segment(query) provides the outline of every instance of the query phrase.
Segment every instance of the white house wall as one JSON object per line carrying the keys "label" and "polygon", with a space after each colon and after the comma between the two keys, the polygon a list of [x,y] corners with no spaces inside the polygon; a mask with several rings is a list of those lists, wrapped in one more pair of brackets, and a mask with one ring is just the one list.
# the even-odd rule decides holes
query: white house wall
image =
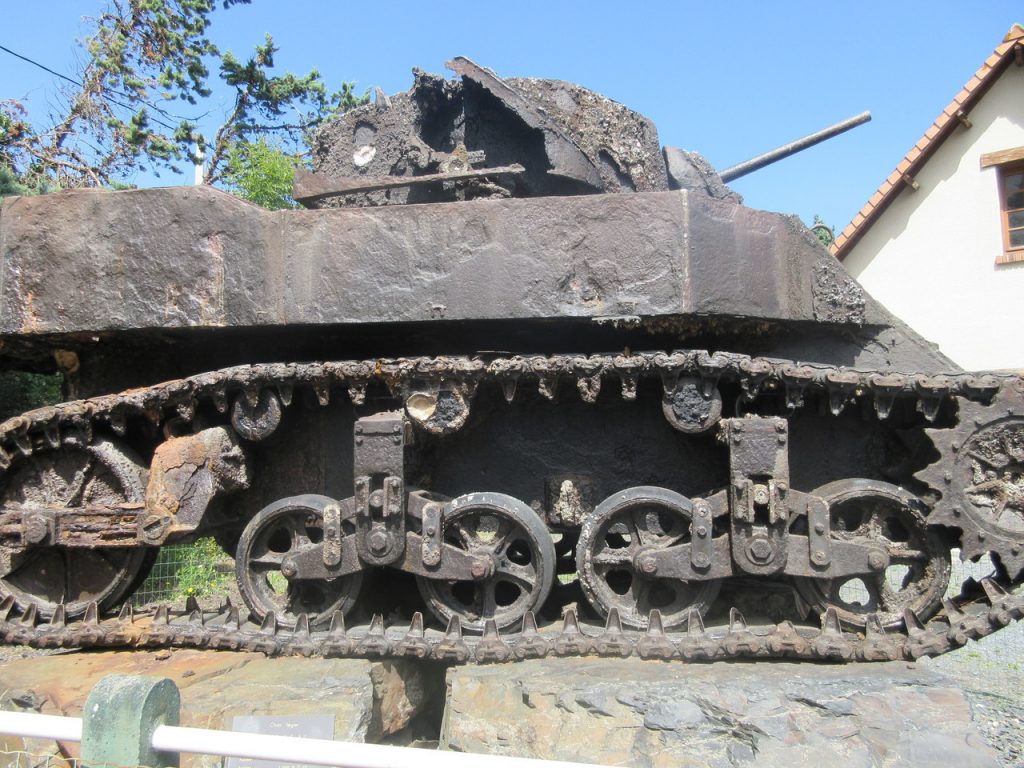
{"label": "white house wall", "polygon": [[919,171],[919,190],[904,189],[855,245],[842,263],[877,299],[929,340],[939,343],[941,351],[965,369],[1024,369],[1024,263],[995,266],[995,258],[1003,252],[997,168],[979,168],[982,154],[1024,146],[1024,67],[1011,65],[969,114],[973,128],[958,127]]}

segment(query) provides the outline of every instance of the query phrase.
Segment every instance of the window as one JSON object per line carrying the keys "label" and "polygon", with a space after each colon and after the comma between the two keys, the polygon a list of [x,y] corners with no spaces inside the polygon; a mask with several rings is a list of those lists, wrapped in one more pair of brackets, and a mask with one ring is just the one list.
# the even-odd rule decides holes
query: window
{"label": "window", "polygon": [[1000,196],[1004,254],[996,263],[1006,263],[1024,260],[1024,161],[999,167]]}
{"label": "window", "polygon": [[998,179],[1000,207],[1000,224],[1003,242],[1003,253],[996,258],[996,264],[1004,264],[1024,262],[1024,146],[1017,147],[981,155],[979,164],[982,169],[995,167]]}

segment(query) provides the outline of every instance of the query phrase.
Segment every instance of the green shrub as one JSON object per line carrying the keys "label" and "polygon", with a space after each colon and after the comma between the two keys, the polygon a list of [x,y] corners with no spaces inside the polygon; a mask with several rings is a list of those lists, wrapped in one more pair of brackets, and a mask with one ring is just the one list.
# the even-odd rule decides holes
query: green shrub
{"label": "green shrub", "polygon": [[231,575],[218,571],[217,564],[224,559],[223,551],[212,537],[199,539],[190,545],[182,546],[179,551],[180,559],[175,574],[175,582],[171,592],[171,600],[180,601],[190,596],[200,598],[226,594]]}
{"label": "green shrub", "polygon": [[132,597],[132,603],[137,606],[167,602],[180,603],[190,596],[198,598],[227,595],[231,579],[230,573],[224,573],[217,567],[227,559],[213,538],[203,538],[189,544],[174,544],[161,547],[157,558],[146,580]]}
{"label": "green shrub", "polygon": [[0,420],[40,407],[62,401],[62,378],[60,374],[38,374],[21,371],[7,371],[0,374]]}

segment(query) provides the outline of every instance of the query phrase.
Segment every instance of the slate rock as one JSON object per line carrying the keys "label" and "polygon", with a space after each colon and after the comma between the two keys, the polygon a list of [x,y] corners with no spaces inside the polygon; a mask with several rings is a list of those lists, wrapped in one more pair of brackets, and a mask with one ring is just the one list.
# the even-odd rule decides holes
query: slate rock
{"label": "slate rock", "polygon": [[453,750],[653,768],[673,766],[746,766],[796,768],[834,764],[861,768],[950,764],[995,768],[1000,763],[974,727],[968,702],[948,679],[926,668],[900,662],[865,665],[829,665],[770,663],[687,665],[638,660],[544,659],[512,664],[457,668],[448,672],[448,693],[440,746]]}
{"label": "slate rock", "polygon": [[[18,702],[30,695],[42,714],[79,716],[88,693],[100,678],[111,673],[169,677],[180,689],[182,703],[181,726],[230,730],[236,715],[272,716],[334,715],[334,739],[352,742],[376,741],[402,731],[425,704],[423,677],[412,660],[373,661],[353,659],[267,658],[261,654],[187,650],[175,650],[164,660],[157,659],[157,652],[138,651],[65,654],[18,660],[0,666],[0,691],[15,691]],[[183,756],[182,766],[220,766],[220,759],[207,756]],[[1,709],[23,710],[9,694],[0,698]],[[54,745],[33,739],[31,752],[43,754]],[[77,745],[63,745],[69,754],[77,757]]]}

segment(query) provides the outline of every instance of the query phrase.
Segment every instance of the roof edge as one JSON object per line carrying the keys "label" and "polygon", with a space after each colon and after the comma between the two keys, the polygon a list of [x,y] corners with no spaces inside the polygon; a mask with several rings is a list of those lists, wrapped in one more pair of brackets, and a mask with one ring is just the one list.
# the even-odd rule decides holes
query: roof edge
{"label": "roof edge", "polygon": [[838,260],[843,261],[853,247],[907,185],[905,179],[912,178],[960,124],[960,118],[966,116],[1009,65],[1018,46],[1024,48],[1024,26],[1016,22],[1001,42],[892,171],[851,221],[836,238],[830,249]]}

